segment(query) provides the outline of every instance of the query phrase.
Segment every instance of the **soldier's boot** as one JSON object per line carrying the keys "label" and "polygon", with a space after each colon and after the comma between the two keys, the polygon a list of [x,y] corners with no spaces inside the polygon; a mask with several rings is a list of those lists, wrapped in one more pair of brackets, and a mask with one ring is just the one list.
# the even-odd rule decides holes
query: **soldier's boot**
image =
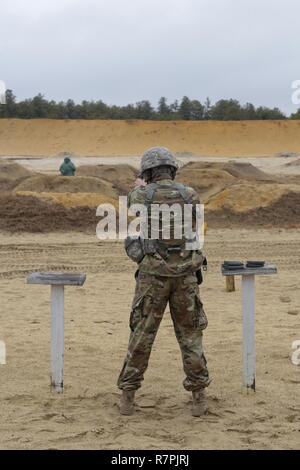
{"label": "soldier's boot", "polygon": [[198,417],[202,416],[206,414],[208,410],[207,400],[205,395],[205,391],[206,390],[202,389],[201,390],[195,391],[192,392],[193,398],[192,412],[192,416],[197,417]]}
{"label": "soldier's boot", "polygon": [[123,390],[120,403],[120,412],[122,415],[126,415],[128,416],[133,415],[134,411],[134,402],[135,390]]}

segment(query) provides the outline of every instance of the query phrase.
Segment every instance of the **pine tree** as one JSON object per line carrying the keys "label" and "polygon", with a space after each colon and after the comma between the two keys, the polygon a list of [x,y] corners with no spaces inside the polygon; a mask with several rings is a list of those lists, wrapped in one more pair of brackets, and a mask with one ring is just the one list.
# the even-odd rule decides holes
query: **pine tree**
{"label": "pine tree", "polygon": [[167,100],[165,97],[161,97],[158,104],[158,110],[159,118],[161,119],[165,119],[169,117],[170,113],[170,108],[167,104]]}
{"label": "pine tree", "polygon": [[182,120],[190,120],[191,118],[191,114],[192,108],[190,99],[186,96],[185,95],[182,99],[179,109],[179,114]]}

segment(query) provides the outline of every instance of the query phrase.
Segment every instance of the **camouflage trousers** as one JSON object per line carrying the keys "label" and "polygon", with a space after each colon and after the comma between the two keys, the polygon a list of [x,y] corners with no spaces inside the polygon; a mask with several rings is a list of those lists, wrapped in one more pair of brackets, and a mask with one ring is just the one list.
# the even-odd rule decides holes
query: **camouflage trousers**
{"label": "camouflage trousers", "polygon": [[143,273],[139,273],[137,281],[130,319],[130,325],[131,331],[127,354],[118,381],[118,388],[125,390],[136,390],[141,386],[148,363],[152,347],[161,321],[168,302],[176,336],[181,350],[184,371],[186,375],[183,385],[186,390],[195,391],[208,386],[210,381],[202,344],[202,330],[206,328],[207,321],[200,298],[196,275],[191,274],[175,278],[155,276]]}

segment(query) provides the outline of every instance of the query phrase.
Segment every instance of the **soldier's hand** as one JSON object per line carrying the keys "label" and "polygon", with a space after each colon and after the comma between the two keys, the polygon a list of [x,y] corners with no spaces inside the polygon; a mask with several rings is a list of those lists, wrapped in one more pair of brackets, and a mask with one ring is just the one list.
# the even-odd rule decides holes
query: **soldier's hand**
{"label": "soldier's hand", "polygon": [[142,179],[141,178],[137,178],[135,181],[135,187],[141,187],[146,186],[147,183]]}

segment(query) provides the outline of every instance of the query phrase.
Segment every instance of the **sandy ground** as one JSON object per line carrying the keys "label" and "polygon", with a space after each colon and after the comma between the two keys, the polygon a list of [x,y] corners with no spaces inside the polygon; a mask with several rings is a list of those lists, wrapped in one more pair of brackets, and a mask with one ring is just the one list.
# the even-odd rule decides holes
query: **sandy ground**
{"label": "sandy ground", "polygon": [[[119,416],[117,403],[119,398],[116,381],[127,346],[129,310],[134,287],[134,265],[125,257],[121,244],[100,242],[92,237],[74,234],[18,235],[0,235],[0,339],[7,343],[7,364],[0,367],[0,447],[6,449],[61,448],[126,449],[300,449],[300,370],[290,359],[292,341],[300,339],[300,298],[299,293],[300,255],[299,230],[248,231],[236,230],[210,230],[206,238],[206,251],[210,264],[201,293],[210,322],[205,337],[206,353],[213,381],[208,392],[210,413],[201,420],[190,416],[190,395],[181,387],[183,376],[179,351],[167,310],[159,332],[142,389],[137,394],[137,413],[129,418]],[[220,274],[220,264],[225,258],[244,259],[266,259],[278,265],[279,275],[259,278],[257,282],[257,394],[248,397],[241,393],[241,295],[239,281],[235,293],[225,293],[224,280]],[[63,396],[53,395],[49,389],[49,338],[50,334],[49,287],[25,285],[26,274],[38,270],[59,270],[82,271],[87,273],[87,283],[81,288],[66,288],[66,321],[65,392]]]}
{"label": "sandy ground", "polygon": [[38,119],[27,120],[17,119],[0,119],[0,155],[53,156],[65,151],[71,152],[79,156],[128,155],[139,155],[147,148],[157,145],[169,147],[175,152],[188,153],[199,155],[241,157],[239,156],[269,156],[281,152],[300,152],[300,120],[267,121],[131,121],[79,120],[60,120]]}

